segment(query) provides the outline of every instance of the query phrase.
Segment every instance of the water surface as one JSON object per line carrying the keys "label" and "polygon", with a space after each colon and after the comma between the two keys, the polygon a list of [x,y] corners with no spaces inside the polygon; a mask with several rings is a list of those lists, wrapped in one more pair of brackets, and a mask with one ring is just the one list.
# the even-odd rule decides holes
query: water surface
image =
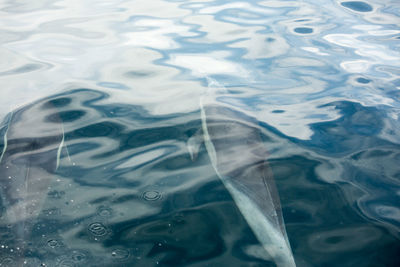
{"label": "water surface", "polygon": [[[400,6],[396,1],[160,1],[62,1],[42,0],[37,1],[2,1],[0,25],[1,145],[1,152],[7,146],[20,162],[34,162],[20,168],[10,182],[5,170],[1,172],[0,265],[10,266],[26,262],[26,266],[190,266],[276,266],[262,252],[260,244],[212,167],[206,148],[202,145],[195,161],[190,156],[186,142],[201,128],[199,101],[213,81],[226,91],[222,94],[214,94],[214,101],[257,119],[265,146],[269,152],[267,159],[279,192],[286,228],[297,266],[399,266],[400,188],[399,66]],[[21,220],[8,221],[12,204],[19,198],[35,198],[37,205],[30,207],[25,215],[14,215]],[[23,181],[27,176],[29,181],[27,188]],[[25,189],[25,194],[14,192]]]}

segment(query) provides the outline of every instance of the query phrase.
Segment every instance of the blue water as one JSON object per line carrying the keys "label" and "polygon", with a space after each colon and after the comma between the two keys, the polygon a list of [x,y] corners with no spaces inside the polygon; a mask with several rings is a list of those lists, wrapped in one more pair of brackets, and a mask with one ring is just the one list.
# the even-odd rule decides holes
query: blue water
{"label": "blue water", "polygon": [[[67,1],[40,0],[36,1],[1,1],[0,6],[0,122],[0,266],[277,266],[276,262],[268,256],[213,166],[208,148],[203,143],[193,158],[188,144],[202,127],[200,100],[204,97],[257,121],[263,146],[268,152],[265,158],[277,187],[287,234],[297,266],[400,266],[400,98],[400,4],[396,1],[211,1],[176,1],[172,0],[130,1]],[[232,144],[232,152],[245,148]],[[232,153],[232,163],[241,159],[233,158],[241,153]]]}

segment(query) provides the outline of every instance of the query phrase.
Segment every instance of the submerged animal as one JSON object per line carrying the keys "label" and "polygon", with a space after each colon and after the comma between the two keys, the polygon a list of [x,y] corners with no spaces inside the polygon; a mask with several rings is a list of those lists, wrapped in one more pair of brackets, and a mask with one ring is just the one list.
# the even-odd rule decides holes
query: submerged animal
{"label": "submerged animal", "polygon": [[[57,110],[50,99],[44,99],[19,109],[10,113],[4,121],[0,128],[3,141],[0,147],[0,198],[2,207],[0,217],[0,227],[12,232],[13,240],[0,240],[1,245],[9,248],[17,258],[19,262],[22,255],[15,255],[19,253],[23,254],[24,247],[28,241],[35,219],[40,213],[50,185],[60,162],[60,157],[64,142],[64,129]],[[8,252],[3,249],[0,254],[4,256]],[[19,266],[15,261],[13,265]]]}
{"label": "submerged animal", "polygon": [[[201,98],[200,107],[202,124],[201,135],[195,135],[189,142],[188,147],[193,159],[201,142],[204,142],[208,154],[213,168],[231,195],[233,199],[257,238],[267,253],[279,267],[296,266],[286,232],[278,194],[271,170],[266,160],[268,153],[261,138],[260,127],[255,119],[242,112],[221,104],[217,104],[213,100],[213,87],[209,87],[209,91]],[[218,86],[215,90],[222,90]],[[212,81],[213,86],[217,83]]]}

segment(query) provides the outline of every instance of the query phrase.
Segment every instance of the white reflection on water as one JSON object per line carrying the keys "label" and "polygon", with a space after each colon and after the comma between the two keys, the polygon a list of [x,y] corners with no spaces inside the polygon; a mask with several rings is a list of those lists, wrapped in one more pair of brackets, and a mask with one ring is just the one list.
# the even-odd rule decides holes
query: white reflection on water
{"label": "white reflection on water", "polygon": [[[398,34],[399,30],[391,25],[399,20],[393,13],[386,12],[383,5],[374,4],[371,12],[354,12],[336,3],[327,3],[322,7],[311,1],[303,2],[259,1],[251,2],[237,1],[226,3],[207,1],[172,2],[164,1],[116,1],[112,4],[102,1],[81,1],[65,2],[42,1],[34,5],[6,3],[3,7],[2,26],[4,39],[2,56],[9,64],[2,66],[3,72],[8,73],[28,64],[37,64],[42,67],[12,77],[3,75],[0,81],[9,97],[0,110],[3,116],[12,109],[48,93],[61,91],[70,83],[84,83],[111,93],[111,100],[141,103],[150,111],[157,114],[195,110],[198,106],[196,100],[204,90],[201,85],[186,80],[208,76],[223,75],[225,86],[234,87],[247,83],[247,95],[257,95],[261,86],[266,94],[274,94],[273,98],[287,103],[285,109],[299,101],[306,102],[309,97],[322,90],[328,94],[340,96],[342,89],[336,89],[332,86],[317,86],[312,90],[304,91],[300,99],[287,98],[286,92],[297,92],[299,88],[297,70],[308,67],[314,77],[319,77],[322,84],[346,80],[346,73],[362,74],[381,79],[377,66],[384,65],[398,67],[400,60],[398,53],[392,47],[378,39],[371,41],[368,36],[383,37]],[[273,115],[278,119],[286,121],[285,127],[272,122],[273,126],[285,134],[302,139],[308,139],[313,135],[311,130],[296,134],[298,127],[307,128],[310,122],[305,116],[292,122],[285,112]],[[285,79],[292,82],[275,86],[270,74],[276,79]],[[307,105],[308,113],[319,113],[323,111],[317,106]],[[358,97],[352,100],[368,104],[368,98],[357,92]],[[267,108],[261,103],[253,103],[254,111]],[[117,88],[125,88],[124,92],[112,93]],[[346,23],[351,23],[355,32],[350,31]],[[280,95],[276,89],[284,87]],[[113,89],[107,85],[114,84]],[[304,50],[309,52],[305,57]]]}
{"label": "white reflection on water", "polygon": [[256,32],[248,36],[251,38],[246,38],[246,40],[236,42],[228,46],[235,48],[241,48],[247,51],[243,57],[243,58],[248,59],[263,59],[281,56],[285,54],[289,51],[290,47],[286,40],[282,36],[275,34],[260,34]]}
{"label": "white reflection on water", "polygon": [[202,77],[206,77],[210,75],[224,74],[229,75],[238,76],[244,78],[250,78],[248,72],[239,64],[235,62],[229,61],[224,59],[226,53],[221,53],[215,52],[209,55],[193,54],[183,54],[173,55],[169,63],[182,68],[191,70],[193,75]]}
{"label": "white reflection on water", "polygon": [[125,33],[124,35],[128,40],[122,44],[125,46],[134,46],[145,47],[155,49],[166,49],[179,48],[180,45],[175,41],[173,39],[171,35],[189,36],[193,36],[195,34],[189,32],[190,28],[187,26],[180,25],[176,25],[173,21],[165,19],[163,20],[157,19],[143,18],[128,24],[128,25],[132,30]]}
{"label": "white reflection on water", "polygon": [[355,54],[361,56],[365,58],[370,58],[377,62],[381,64],[387,64],[397,66],[399,58],[399,54],[394,51],[387,51],[384,49],[384,45],[376,44],[369,42],[359,40],[360,35],[352,34],[331,34],[324,36],[326,40],[337,45],[345,47],[350,47],[355,49]]}

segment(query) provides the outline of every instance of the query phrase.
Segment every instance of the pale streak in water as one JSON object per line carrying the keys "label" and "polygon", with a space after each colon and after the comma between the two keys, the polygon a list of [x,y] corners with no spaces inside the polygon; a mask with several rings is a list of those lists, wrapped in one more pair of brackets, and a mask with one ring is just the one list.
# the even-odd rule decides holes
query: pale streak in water
{"label": "pale streak in water", "polygon": [[[208,129],[204,100],[204,95],[200,100],[200,107],[204,142],[212,165],[216,173],[230,193],[239,209],[250,226],[263,247],[272,258],[277,265],[283,267],[291,267],[296,266],[286,232],[283,217],[279,218],[281,211],[278,216],[277,210],[281,207],[276,207],[272,198],[270,190],[273,190],[265,179],[264,173],[260,172],[256,173],[259,177],[247,177],[249,180],[256,179],[261,182],[260,189],[266,191],[260,193],[265,196],[270,196],[265,200],[269,201],[268,206],[268,210],[263,210],[259,209],[259,205],[252,200],[248,194],[254,193],[250,188],[246,188],[246,184],[239,185],[245,188],[240,188],[234,182],[235,179],[240,179],[240,177],[227,177],[220,173],[218,166],[219,162],[216,149],[214,145]],[[207,91],[205,94],[206,97],[211,97],[214,102],[217,90],[226,93],[226,89],[213,79],[207,77],[209,84]],[[252,147],[244,147],[238,146],[238,149],[252,149]],[[255,167],[243,165],[244,168],[250,168]],[[253,166],[259,162],[252,162]],[[240,138],[247,138],[247,136],[241,136]],[[228,154],[229,150],[224,152]],[[266,216],[268,211],[269,217]],[[234,165],[236,161],[232,161]],[[238,169],[240,166],[236,166]]]}
{"label": "pale streak in water", "polygon": [[62,149],[64,145],[65,136],[64,127],[62,123],[61,122],[62,134],[62,139],[59,146],[57,150],[57,154],[56,165],[56,170],[58,169],[60,162],[60,160]]}
{"label": "pale streak in water", "polygon": [[7,128],[4,135],[3,140],[4,144],[1,156],[0,157],[0,162],[1,164],[4,155],[7,149],[7,145],[8,141],[7,137],[9,126],[9,125],[11,122],[13,114],[13,112],[11,112],[10,115],[9,122],[7,126],[6,126]]}

